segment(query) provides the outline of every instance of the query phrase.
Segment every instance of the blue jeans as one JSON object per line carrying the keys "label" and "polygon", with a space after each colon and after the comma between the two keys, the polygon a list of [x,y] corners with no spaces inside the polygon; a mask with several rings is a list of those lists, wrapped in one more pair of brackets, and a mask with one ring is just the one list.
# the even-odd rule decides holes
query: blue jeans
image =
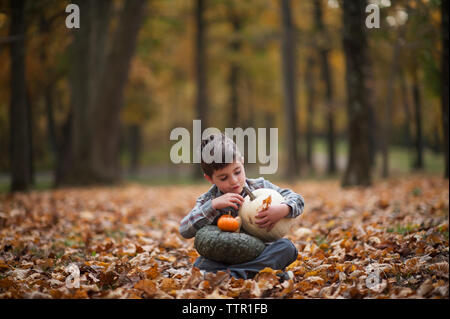
{"label": "blue jeans", "polygon": [[258,272],[266,267],[269,267],[275,270],[281,270],[296,260],[298,253],[297,249],[291,241],[285,238],[281,238],[276,241],[266,244],[267,246],[259,256],[253,260],[245,263],[229,265],[210,260],[201,256],[194,261],[194,267],[196,267],[207,272],[230,271],[230,275],[237,278],[249,279],[254,277]]}

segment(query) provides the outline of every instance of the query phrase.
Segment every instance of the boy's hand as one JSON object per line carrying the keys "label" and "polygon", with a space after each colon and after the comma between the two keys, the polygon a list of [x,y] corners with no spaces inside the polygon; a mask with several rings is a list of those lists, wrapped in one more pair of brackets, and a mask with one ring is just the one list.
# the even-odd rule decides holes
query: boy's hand
{"label": "boy's hand", "polygon": [[236,209],[240,209],[238,205],[242,205],[244,201],[244,199],[241,195],[233,193],[227,193],[223,195],[212,200],[212,207],[215,209],[222,209],[230,206]]}
{"label": "boy's hand", "polygon": [[290,211],[289,206],[285,204],[280,204],[278,205],[272,205],[267,209],[259,212],[256,216],[256,223],[259,227],[264,228],[269,232],[279,220],[284,217],[288,215]]}

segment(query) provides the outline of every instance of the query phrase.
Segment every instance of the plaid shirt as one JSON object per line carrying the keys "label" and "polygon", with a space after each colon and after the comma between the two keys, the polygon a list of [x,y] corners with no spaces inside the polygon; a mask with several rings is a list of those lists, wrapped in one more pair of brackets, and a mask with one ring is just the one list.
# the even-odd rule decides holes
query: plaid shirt
{"label": "plaid shirt", "polygon": [[[210,224],[216,225],[220,216],[231,211],[231,216],[238,217],[238,211],[232,207],[217,210],[212,207],[212,200],[222,195],[224,195],[215,184],[209,190],[197,199],[195,207],[191,210],[189,214],[182,219],[179,230],[181,235],[185,238],[190,238],[194,237],[197,231],[204,226]],[[280,188],[262,177],[255,179],[246,179],[246,184],[251,191],[262,188],[268,188],[273,189],[280,193],[284,198],[283,204],[287,204],[290,208],[290,213],[285,217],[294,218],[302,214],[304,207],[304,200],[302,196],[286,188]],[[245,197],[244,191],[239,195]]]}

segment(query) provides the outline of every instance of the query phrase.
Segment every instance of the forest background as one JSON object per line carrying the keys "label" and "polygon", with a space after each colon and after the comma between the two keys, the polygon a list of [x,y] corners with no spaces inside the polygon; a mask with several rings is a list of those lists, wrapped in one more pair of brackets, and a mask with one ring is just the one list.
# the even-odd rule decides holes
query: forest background
{"label": "forest background", "polygon": [[[448,107],[448,72],[441,71],[448,63],[448,38],[442,38],[442,9],[448,3],[435,0],[370,1],[379,8],[380,28],[366,28],[364,21],[371,11],[347,15],[343,1],[285,1],[263,0],[230,1],[216,0],[205,1],[169,0],[142,1],[134,5],[124,1],[79,1],[81,29],[66,28],[68,1],[1,1],[0,11],[0,189],[48,188],[57,185],[108,183],[126,180],[152,184],[194,183],[202,176],[193,164],[173,164],[168,155],[174,142],[169,139],[171,129],[182,126],[192,131],[192,119],[202,119],[202,128],[279,128],[279,171],[272,179],[338,178],[345,184],[350,184],[347,170],[369,161],[354,184],[370,184],[373,179],[409,174],[416,171],[448,176],[448,125],[444,120]],[[361,100],[364,110],[362,131],[350,120],[355,113],[350,106],[356,98],[351,92],[365,91]],[[348,74],[362,70],[361,87],[351,87]],[[349,141],[362,132],[368,132],[356,142],[368,146],[369,157]],[[361,49],[346,43],[346,33],[362,44]],[[352,55],[362,57],[353,70],[348,70]],[[257,164],[248,166],[248,176],[257,177]],[[354,6],[364,9],[368,4],[363,1]]]}

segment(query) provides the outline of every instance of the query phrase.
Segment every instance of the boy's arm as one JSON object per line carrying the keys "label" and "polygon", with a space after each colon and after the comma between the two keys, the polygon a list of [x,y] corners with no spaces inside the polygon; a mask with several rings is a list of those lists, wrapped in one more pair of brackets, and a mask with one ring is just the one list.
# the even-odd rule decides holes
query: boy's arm
{"label": "boy's arm", "polygon": [[197,199],[196,204],[189,214],[182,219],[181,221],[179,230],[181,235],[185,238],[193,238],[198,230],[205,225],[212,223],[219,213],[212,206],[212,197],[210,193],[206,193]]}
{"label": "boy's arm", "polygon": [[303,197],[290,189],[286,188],[280,188],[279,186],[275,185],[268,181],[264,179],[264,187],[273,189],[279,192],[284,198],[283,204],[287,204],[290,208],[290,212],[286,217],[294,218],[302,214],[304,209],[304,205],[305,205]]}

